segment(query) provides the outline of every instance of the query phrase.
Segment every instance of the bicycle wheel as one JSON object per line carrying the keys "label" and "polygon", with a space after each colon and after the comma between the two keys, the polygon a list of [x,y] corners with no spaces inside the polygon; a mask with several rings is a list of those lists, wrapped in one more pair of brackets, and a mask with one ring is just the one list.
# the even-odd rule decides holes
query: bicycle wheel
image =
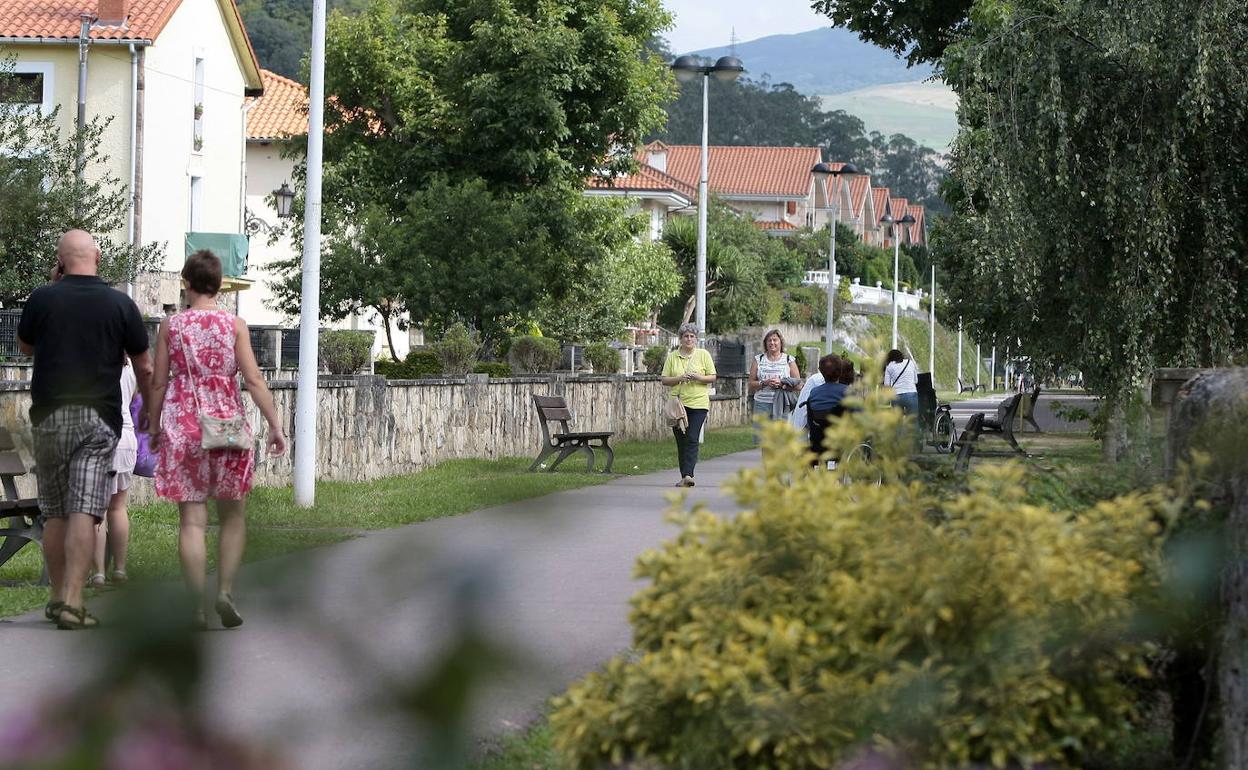
{"label": "bicycle wheel", "polygon": [[955,428],[951,414],[947,411],[941,411],[937,416],[933,430],[933,443],[938,453],[947,453],[952,452],[955,441]]}

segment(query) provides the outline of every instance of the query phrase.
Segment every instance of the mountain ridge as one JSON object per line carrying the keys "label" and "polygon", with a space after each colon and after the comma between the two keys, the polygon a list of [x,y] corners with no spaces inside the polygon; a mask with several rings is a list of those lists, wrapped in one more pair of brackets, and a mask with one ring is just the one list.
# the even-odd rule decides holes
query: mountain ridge
{"label": "mountain ridge", "polygon": [[733,53],[745,63],[747,77],[757,81],[768,79],[772,84],[786,82],[803,94],[817,96],[838,94],[883,84],[925,80],[933,74],[931,67],[926,65],[908,67],[905,61],[891,52],[860,40],[854,33],[839,28],[821,27],[807,32],[767,36],[729,46],[719,46],[686,52],[693,55],[714,59]]}

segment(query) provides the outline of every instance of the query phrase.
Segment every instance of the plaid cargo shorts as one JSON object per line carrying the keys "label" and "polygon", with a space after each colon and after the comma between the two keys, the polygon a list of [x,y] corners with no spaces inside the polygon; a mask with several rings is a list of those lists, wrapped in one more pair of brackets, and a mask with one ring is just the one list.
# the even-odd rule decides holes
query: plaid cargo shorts
{"label": "plaid cargo shorts", "polygon": [[63,517],[70,513],[86,513],[98,519],[103,518],[109,502],[113,470],[113,455],[119,438],[91,406],[70,405],[60,407],[33,429],[34,449],[37,472],[39,505],[43,515],[52,518]]}

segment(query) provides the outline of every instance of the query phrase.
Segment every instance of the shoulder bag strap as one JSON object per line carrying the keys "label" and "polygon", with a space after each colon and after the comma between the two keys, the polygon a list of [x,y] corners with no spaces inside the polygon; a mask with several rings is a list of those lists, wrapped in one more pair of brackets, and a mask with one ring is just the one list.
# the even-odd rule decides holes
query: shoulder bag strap
{"label": "shoulder bag strap", "polygon": [[[187,367],[188,375],[191,381],[191,389],[193,399],[197,413],[202,413],[203,411],[198,398],[198,386],[193,369],[198,363],[197,356],[189,335],[185,332],[185,328],[178,330],[184,344],[184,358],[187,362]],[[193,358],[194,364],[191,363]]]}
{"label": "shoulder bag strap", "polygon": [[906,363],[893,380],[889,385],[889,387],[894,387],[896,383],[905,372],[912,361],[910,359],[906,359]]}

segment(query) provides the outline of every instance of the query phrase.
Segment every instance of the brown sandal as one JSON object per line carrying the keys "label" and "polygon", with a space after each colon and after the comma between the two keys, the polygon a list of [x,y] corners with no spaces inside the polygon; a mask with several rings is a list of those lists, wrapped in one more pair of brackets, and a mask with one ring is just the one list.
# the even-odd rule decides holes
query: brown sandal
{"label": "brown sandal", "polygon": [[81,630],[95,628],[99,625],[98,619],[92,615],[83,607],[75,607],[68,605],[62,605],[56,620],[57,628],[61,630]]}
{"label": "brown sandal", "polygon": [[45,618],[50,621],[56,621],[61,611],[65,605],[63,601],[49,601],[45,608]]}

